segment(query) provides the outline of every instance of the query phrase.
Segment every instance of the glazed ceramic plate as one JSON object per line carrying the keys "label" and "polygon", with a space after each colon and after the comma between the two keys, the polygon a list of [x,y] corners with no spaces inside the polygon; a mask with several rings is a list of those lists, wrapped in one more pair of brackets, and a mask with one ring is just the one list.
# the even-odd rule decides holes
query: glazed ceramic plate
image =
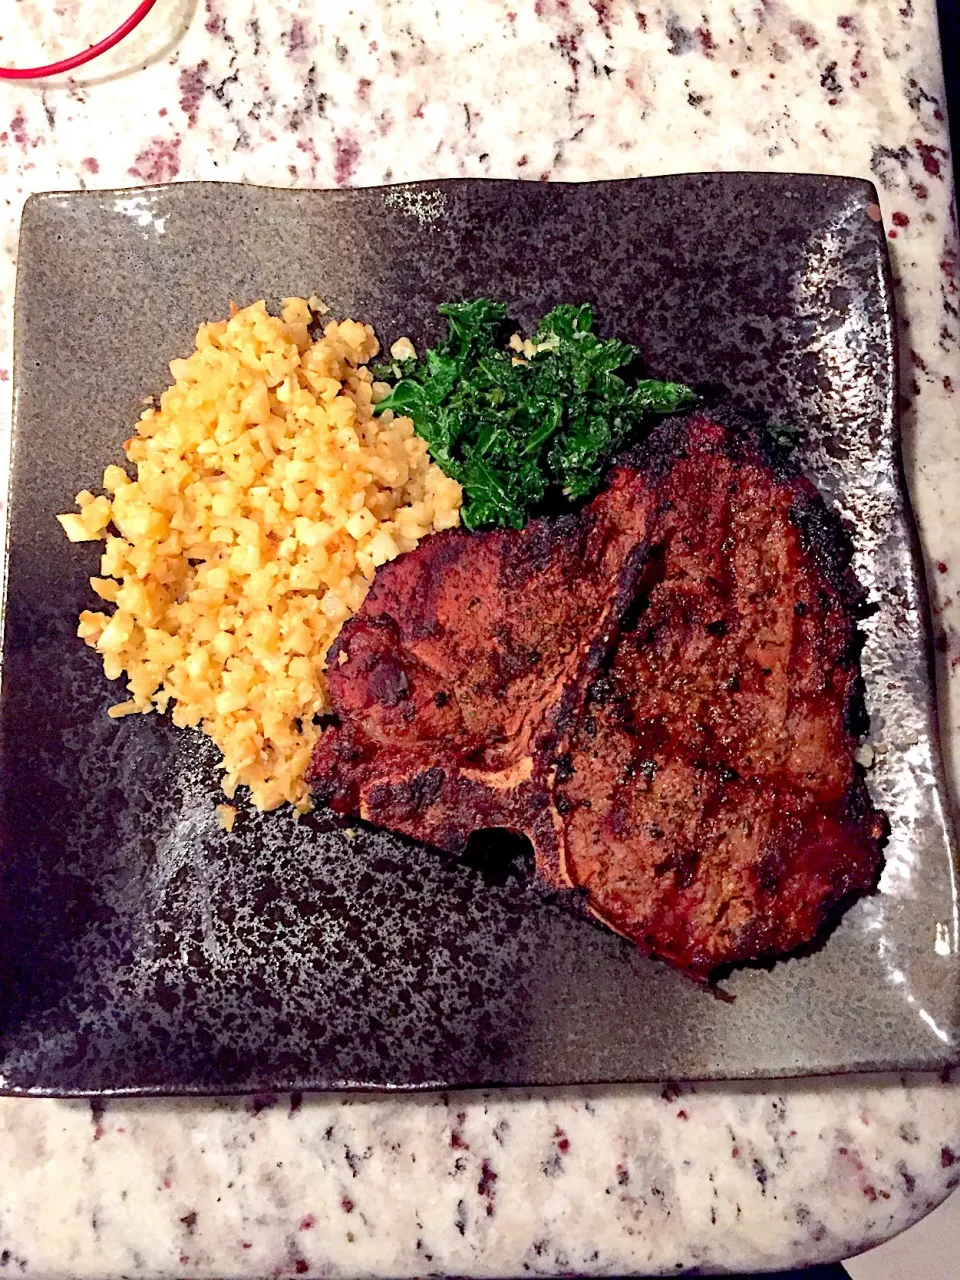
{"label": "glazed ceramic plate", "polygon": [[[899,461],[893,316],[889,272],[874,189],[860,181],[781,175],[706,175],[575,186],[466,181],[370,190],[301,193],[216,185],[44,196],[29,201],[23,223],[17,303],[15,433],[4,648],[0,1087],[25,1093],[204,1092],[754,1077],[943,1065],[957,1055],[960,1004],[953,866],[936,729],[924,587]],[[188,352],[197,324],[239,302],[318,292],[337,314],[370,320],[387,343],[404,333],[423,343],[439,335],[438,302],[492,293],[526,325],[558,301],[591,300],[605,330],[638,343],[654,373],[724,388],[737,401],[802,429],[802,463],[853,528],[859,572],[878,608],[868,622],[863,670],[877,758],[869,784],[893,824],[880,891],[856,903],[813,953],[731,975],[724,1004],[615,936],[541,901],[520,867],[474,857],[471,865],[319,812],[298,823],[289,814],[242,811],[231,836],[218,830],[215,756],[201,739],[156,716],[108,720],[105,709],[119,696],[74,630],[98,564],[98,544],[67,545],[54,518],[120,454],[144,396],[166,385],[168,359]]]}

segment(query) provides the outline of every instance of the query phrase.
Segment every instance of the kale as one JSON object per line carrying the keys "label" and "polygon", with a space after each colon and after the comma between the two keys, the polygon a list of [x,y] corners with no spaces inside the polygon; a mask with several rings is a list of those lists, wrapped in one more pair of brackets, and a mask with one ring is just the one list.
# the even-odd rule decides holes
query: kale
{"label": "kale", "polygon": [[470,529],[491,524],[521,529],[530,513],[561,494],[569,501],[587,497],[599,487],[605,464],[656,417],[690,407],[697,398],[687,386],[639,377],[639,352],[627,343],[597,336],[591,306],[560,305],[542,318],[530,345],[508,344],[507,306],[486,298],[472,302],[446,303],[438,309],[448,322],[449,334],[420,358],[377,370],[377,374],[400,379],[376,410],[408,415],[439,466],[464,487],[463,524]]}
{"label": "kale", "polygon": [[788,452],[796,448],[799,440],[799,430],[794,426],[771,423],[766,427],[768,432],[779,447]]}

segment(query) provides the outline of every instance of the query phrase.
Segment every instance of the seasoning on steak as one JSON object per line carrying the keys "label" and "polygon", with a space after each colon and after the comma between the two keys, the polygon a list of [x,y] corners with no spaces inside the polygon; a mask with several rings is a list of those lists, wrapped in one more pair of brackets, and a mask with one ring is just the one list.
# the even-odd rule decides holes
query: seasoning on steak
{"label": "seasoning on steak", "polygon": [[310,769],[314,789],[336,809],[451,851],[462,851],[473,830],[496,827],[526,834],[534,847],[538,883],[549,892],[575,889],[581,908],[651,953],[702,979],[719,965],[790,951],[813,938],[834,906],[876,882],[886,821],[873,807],[855,762],[859,676],[856,616],[862,604],[842,530],[808,481],[787,468],[753,428],[727,413],[718,421],[699,413],[660,424],[644,447],[613,471],[606,488],[575,516],[533,522],[521,532],[441,533],[379,571],[361,611],[345,625],[329,656],[329,688],[338,723],[319,740]]}

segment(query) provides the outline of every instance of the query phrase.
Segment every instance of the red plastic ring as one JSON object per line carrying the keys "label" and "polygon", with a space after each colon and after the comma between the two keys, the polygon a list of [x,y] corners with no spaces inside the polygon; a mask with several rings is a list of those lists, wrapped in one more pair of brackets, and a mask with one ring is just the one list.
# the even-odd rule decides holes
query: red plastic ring
{"label": "red plastic ring", "polygon": [[13,80],[25,80],[45,78],[64,73],[91,61],[115,46],[137,27],[156,4],[156,0],[142,0],[134,12],[112,33],[82,52],[50,64],[31,68],[10,68],[0,67],[0,79]]}

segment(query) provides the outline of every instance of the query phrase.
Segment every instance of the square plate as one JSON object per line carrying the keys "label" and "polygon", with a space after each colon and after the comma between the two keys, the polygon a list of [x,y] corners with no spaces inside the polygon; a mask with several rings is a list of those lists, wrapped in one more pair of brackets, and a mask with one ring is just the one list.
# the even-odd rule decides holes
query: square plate
{"label": "square plate", "polygon": [[[15,425],[2,705],[4,759],[0,899],[0,1088],[27,1093],[197,1092],[756,1077],[888,1068],[938,1068],[957,1057],[960,1004],[954,864],[935,720],[925,588],[899,461],[894,320],[888,262],[874,189],[865,182],[808,176],[717,174],[577,185],[467,181],[310,193],[203,184],[32,198],[23,219],[17,299]],[[396,837],[338,823],[322,811],[297,824],[288,813],[242,813],[231,836],[217,830],[215,756],[198,735],[176,731],[160,716],[108,720],[105,711],[118,695],[74,632],[100,549],[66,544],[54,518],[120,454],[144,396],[166,386],[168,359],[189,352],[197,324],[238,302],[316,292],[339,314],[372,321],[383,341],[436,338],[438,302],[483,294],[504,298],[524,325],[561,300],[595,302],[603,331],[638,343],[655,374],[724,387],[735,400],[802,429],[801,462],[853,527],[859,573],[879,608],[867,624],[864,670],[877,759],[870,786],[893,823],[880,892],[857,903],[813,954],[735,973],[726,985],[736,1002],[722,1003],[614,936],[541,902],[521,876],[487,884],[477,870]]]}

